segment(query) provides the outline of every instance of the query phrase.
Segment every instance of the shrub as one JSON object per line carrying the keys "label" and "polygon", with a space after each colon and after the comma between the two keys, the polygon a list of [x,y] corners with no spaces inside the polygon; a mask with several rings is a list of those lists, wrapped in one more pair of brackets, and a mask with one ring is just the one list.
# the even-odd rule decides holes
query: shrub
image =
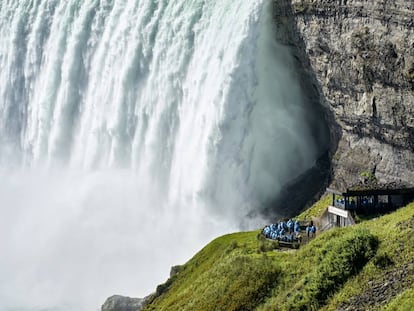
{"label": "shrub", "polygon": [[374,184],[377,183],[377,179],[375,175],[372,172],[366,171],[360,173],[360,178],[361,176],[364,180],[364,183]]}
{"label": "shrub", "polygon": [[261,240],[260,243],[259,248],[259,252],[266,252],[271,251],[278,248],[279,246],[279,245],[278,241],[268,240],[264,239],[266,240]]}
{"label": "shrub", "polygon": [[375,254],[378,244],[378,240],[366,230],[359,229],[351,232],[326,244],[321,253],[325,253],[317,267],[299,280],[292,291],[294,294],[287,298],[287,302],[283,309],[290,310],[316,310],[325,303],[326,299],[331,295],[350,277],[358,273],[363,267]]}
{"label": "shrub", "polygon": [[380,254],[375,257],[373,261],[374,265],[378,268],[384,269],[385,268],[389,266],[394,264],[393,260],[390,257],[387,253],[383,254]]}

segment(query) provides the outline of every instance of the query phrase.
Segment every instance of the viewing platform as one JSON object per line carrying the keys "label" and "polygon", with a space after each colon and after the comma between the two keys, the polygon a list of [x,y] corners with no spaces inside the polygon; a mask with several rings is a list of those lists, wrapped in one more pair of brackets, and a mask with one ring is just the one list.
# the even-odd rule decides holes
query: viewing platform
{"label": "viewing platform", "polygon": [[410,187],[399,187],[373,185],[356,188],[349,188],[344,191],[328,188],[327,191],[332,194],[332,205],[329,205],[321,217],[320,220],[321,231],[327,230],[332,227],[342,227],[355,224],[354,215],[358,214],[373,215],[383,214],[403,206],[414,200],[414,188]]}

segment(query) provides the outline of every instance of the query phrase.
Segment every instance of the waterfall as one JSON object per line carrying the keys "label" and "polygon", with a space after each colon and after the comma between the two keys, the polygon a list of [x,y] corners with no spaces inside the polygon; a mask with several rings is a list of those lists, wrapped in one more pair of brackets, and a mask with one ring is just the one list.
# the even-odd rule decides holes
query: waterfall
{"label": "waterfall", "polygon": [[289,48],[276,42],[272,10],[273,0],[236,1],[178,0],[0,0],[0,238],[2,250],[0,257],[0,310],[96,310],[105,297],[117,293],[133,296],[145,296],[166,279],[170,266],[183,263],[203,245],[217,235],[242,228],[254,228],[264,222],[259,217],[252,219],[247,216],[264,208],[266,203],[275,198],[282,187],[314,164],[321,151],[321,138],[314,134],[323,128],[312,121],[320,117],[308,105],[295,70],[295,64]]}

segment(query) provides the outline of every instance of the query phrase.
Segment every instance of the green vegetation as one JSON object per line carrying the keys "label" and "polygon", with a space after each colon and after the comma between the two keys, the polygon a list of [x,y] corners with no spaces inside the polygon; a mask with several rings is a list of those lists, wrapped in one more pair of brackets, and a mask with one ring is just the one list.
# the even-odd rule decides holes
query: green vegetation
{"label": "green vegetation", "polygon": [[[348,281],[344,286],[342,290],[337,293],[329,300],[327,305],[323,310],[336,310],[340,306],[346,304],[352,299],[359,297],[363,298],[376,296],[374,289],[379,288],[385,284],[389,284],[389,288],[385,289],[381,289],[381,292],[387,292],[389,296],[384,296],[385,302],[389,299],[409,288],[413,288],[414,280],[414,202],[406,207],[387,215],[363,222],[353,228],[365,228],[369,229],[371,233],[378,237],[380,242],[376,256],[366,265],[358,275]],[[368,300],[370,304],[360,306],[365,310],[382,310],[384,301],[378,300]]]}
{"label": "green vegetation", "polygon": [[[260,251],[265,243],[256,239],[260,231],[227,235],[213,241],[197,254],[161,287],[146,310],[250,310],[262,302],[277,281],[280,270],[273,259]],[[270,240],[264,248],[273,250],[275,246]]]}
{"label": "green vegetation", "polygon": [[297,219],[302,220],[309,220],[313,218],[311,217],[320,217],[325,210],[326,210],[327,206],[332,204],[332,196],[329,194],[325,194],[322,198],[311,207],[303,212],[298,216],[297,215]]}
{"label": "green vegetation", "polygon": [[407,78],[410,80],[414,80],[414,65],[413,63],[412,68],[410,68],[407,72]]}
{"label": "green vegetation", "polygon": [[277,249],[279,246],[279,242],[277,241],[266,239],[263,235],[259,233],[257,237],[260,242],[258,252],[268,252]]}
{"label": "green vegetation", "polygon": [[[260,310],[336,310],[340,308],[352,307],[368,310],[413,310],[414,296],[414,203],[391,214],[362,222],[352,227],[332,230],[322,233],[299,249],[285,251],[275,250],[277,243],[260,238],[260,231],[237,233],[220,237],[209,244],[184,265],[164,284],[159,287],[156,293],[144,310]],[[330,202],[330,196],[325,196],[310,209],[300,215],[301,220],[319,215]]]}
{"label": "green vegetation", "polygon": [[360,176],[365,179],[366,182],[370,184],[374,184],[377,183],[377,179],[375,175],[372,172],[366,171],[360,173]]}
{"label": "green vegetation", "polygon": [[303,14],[307,13],[310,8],[307,4],[303,3],[297,3],[293,5],[293,12],[297,14]]}
{"label": "green vegetation", "polygon": [[375,237],[366,230],[362,229],[353,231],[348,229],[335,230],[322,235],[290,256],[282,266],[283,275],[274,291],[274,295],[258,310],[316,310],[325,303],[326,299],[338,289],[346,280],[360,271],[370,258],[374,256],[378,243]]}
{"label": "green vegetation", "polygon": [[396,297],[391,303],[384,308],[384,311],[410,311],[414,310],[414,287],[412,287]]}
{"label": "green vegetation", "polygon": [[327,298],[332,294],[351,276],[355,275],[358,271],[362,269],[369,259],[374,256],[378,243],[377,239],[367,231],[362,229],[346,233],[341,237],[325,242],[327,243],[317,250],[318,261],[313,269],[301,276],[295,285],[291,296],[282,297],[283,310],[307,310],[310,306],[315,309],[324,304]]}

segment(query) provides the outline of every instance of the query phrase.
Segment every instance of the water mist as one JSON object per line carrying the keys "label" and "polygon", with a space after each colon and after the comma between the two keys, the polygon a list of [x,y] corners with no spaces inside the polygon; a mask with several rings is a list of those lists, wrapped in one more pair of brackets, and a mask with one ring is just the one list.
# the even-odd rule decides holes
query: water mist
{"label": "water mist", "polygon": [[318,137],[313,137],[308,115],[313,113],[307,105],[294,70],[294,65],[289,49],[275,41],[272,13],[273,1],[137,0],[34,0],[0,0],[0,242],[2,249],[0,256],[0,310],[97,310],[105,298],[113,294],[145,296],[168,277],[170,266],[183,263],[206,243],[220,234],[261,225],[265,220],[246,216],[262,209],[266,202],[276,197],[284,185],[313,165],[320,152]]}

